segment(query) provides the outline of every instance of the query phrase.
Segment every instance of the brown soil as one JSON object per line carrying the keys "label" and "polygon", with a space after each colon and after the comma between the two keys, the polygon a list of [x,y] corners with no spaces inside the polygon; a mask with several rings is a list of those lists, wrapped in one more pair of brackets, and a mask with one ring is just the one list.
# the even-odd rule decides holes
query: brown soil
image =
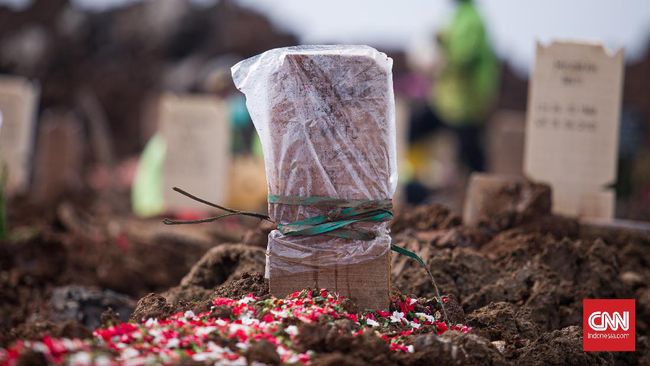
{"label": "brown soil", "polygon": [[569,364],[582,365],[612,365],[616,360],[613,354],[609,353],[582,352],[582,329],[578,326],[571,326],[562,329],[543,334],[528,346],[523,349],[520,359],[531,365],[565,365]]}
{"label": "brown soil", "polygon": [[150,293],[138,301],[135,310],[131,315],[130,320],[135,321],[140,321],[152,318],[162,318],[173,313],[172,307],[163,296],[154,293]]}
{"label": "brown soil", "polygon": [[[458,218],[440,206],[428,206],[400,215],[393,225],[395,242],[419,253],[428,263],[442,292],[451,296],[446,309],[454,322],[465,323],[474,329],[469,335],[451,332],[438,336],[424,332],[410,336],[416,352],[409,354],[391,352],[383,341],[373,335],[354,337],[347,323],[304,325],[296,346],[320,352],[314,365],[350,365],[507,364],[649,364],[650,339],[646,336],[650,317],[650,236],[594,233],[572,220],[551,216],[536,217],[499,231],[489,226],[473,228],[461,226]],[[52,294],[59,288],[75,281],[99,297],[90,296],[92,313],[98,313],[94,304],[116,304],[105,291],[112,288],[96,274],[90,268],[100,256],[85,249],[84,253],[71,253],[77,241],[58,232],[33,235],[19,242],[3,243],[0,247],[0,307],[3,345],[16,338],[37,338],[46,333],[64,336],[84,336],[90,331],[78,320],[57,321],[50,315]],[[239,297],[252,293],[259,297],[268,296],[268,283],[263,277],[265,254],[257,238],[246,244],[221,244],[209,250],[172,283],[153,285],[152,278],[174,265],[150,250],[147,255],[168,264],[155,268],[144,263],[146,281],[134,278],[126,288],[126,294],[143,294],[154,291],[137,302],[129,319],[139,320],[185,310],[206,311],[213,297]],[[637,302],[637,353],[582,353],[582,298],[635,298]],[[434,290],[424,270],[410,259],[393,255],[393,293],[429,297],[434,296]],[[246,356],[250,362],[277,363],[277,356],[267,344],[259,343]],[[96,317],[109,323],[125,315],[122,310],[119,317],[108,312]],[[134,260],[131,250],[120,253],[122,263]],[[93,249],[108,247],[90,242]],[[101,290],[93,290],[88,285],[98,286]],[[176,252],[180,259],[188,254]]]}
{"label": "brown soil", "polygon": [[148,293],[162,291],[178,284],[193,266],[210,247],[220,243],[215,234],[214,242],[200,243],[177,236],[156,234],[162,225],[159,219],[148,220],[145,227],[134,234],[125,223],[140,222],[134,218],[120,220],[89,204],[61,204],[57,209],[43,212],[31,206],[15,204],[16,209],[10,210],[10,227],[14,228],[12,240],[0,241],[0,346],[4,346],[18,338],[40,338],[43,334],[68,335],[81,334],[80,328],[88,331],[102,323],[102,313],[111,308],[118,320],[128,320],[138,298]]}
{"label": "brown soil", "polygon": [[444,206],[436,204],[418,206],[414,208],[398,212],[391,223],[391,229],[395,234],[408,229],[420,231],[434,229],[447,229],[461,225],[461,219],[457,216],[452,214],[450,210]]}
{"label": "brown soil", "polygon": [[[404,245],[416,250],[425,256],[442,292],[456,295],[467,315],[465,322],[474,328],[473,334],[502,346],[502,354],[508,362],[531,364],[596,364],[633,363],[648,359],[647,337],[650,300],[648,285],[650,278],[650,235],[625,236],[623,242],[609,236],[606,240],[584,234],[576,221],[547,215],[519,226],[492,234],[487,229],[482,233],[490,238],[468,246],[462,236],[457,240],[446,240],[442,246],[439,241],[411,235]],[[582,353],[582,302],[583,298],[637,298],[637,353]],[[394,285],[405,293],[428,297],[435,295],[423,269],[412,263],[393,275]]]}
{"label": "brown soil", "polygon": [[360,336],[353,336],[350,332],[349,328],[344,321],[333,325],[311,324],[302,325],[297,341],[297,347],[301,350],[313,350],[319,353],[313,364],[318,365],[429,365],[433,364],[456,365],[505,365],[506,361],[496,348],[484,338],[471,334],[464,334],[450,331],[442,336],[437,336],[433,334],[425,334],[417,336],[414,340],[414,353],[399,353],[391,351],[386,343],[372,333],[365,333]]}
{"label": "brown soil", "polygon": [[264,250],[258,248],[237,244],[225,244],[214,248],[209,251],[193,266],[188,274],[181,280],[181,286],[199,286],[203,288],[210,289],[227,281],[228,280],[240,278],[245,272],[263,272],[265,260]]}
{"label": "brown soil", "polygon": [[281,363],[281,359],[275,348],[275,346],[265,341],[259,341],[259,342],[252,344],[247,350],[245,355],[248,362],[251,363],[257,362],[268,365],[278,365]]}
{"label": "brown soil", "polygon": [[242,273],[239,278],[227,280],[214,289],[210,289],[197,286],[178,286],[171,289],[160,295],[151,293],[139,300],[134,311],[131,315],[130,320],[135,321],[145,320],[149,318],[158,318],[166,316],[176,312],[188,310],[192,310],[196,312],[207,311],[210,307],[211,300],[216,297],[221,297],[240,298],[251,293],[259,298],[269,294],[268,283],[261,273]]}

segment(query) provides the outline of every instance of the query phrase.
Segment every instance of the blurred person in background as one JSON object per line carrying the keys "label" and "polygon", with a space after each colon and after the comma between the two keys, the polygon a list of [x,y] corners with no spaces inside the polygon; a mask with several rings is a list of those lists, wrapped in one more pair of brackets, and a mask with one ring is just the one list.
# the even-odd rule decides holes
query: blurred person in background
{"label": "blurred person in background", "polygon": [[[413,104],[409,124],[409,163],[415,173],[406,188],[407,201],[416,204],[427,200],[436,189],[457,186],[458,180],[458,169],[440,168],[444,163],[445,157],[432,157],[432,142],[438,143],[447,141],[443,139],[432,139],[432,133],[442,129],[449,131],[456,140],[456,157],[467,172],[481,171],[485,169],[485,157],[483,143],[483,130],[498,90],[499,66],[489,41],[484,23],[472,0],[457,0],[455,12],[448,26],[437,34],[435,44],[435,65],[430,71],[432,82],[424,99],[424,103]],[[433,179],[439,183],[434,187],[422,177],[426,176],[425,172],[435,170],[439,176]]]}
{"label": "blurred person in background", "polygon": [[431,90],[429,100],[432,108],[443,122],[454,131],[458,141],[458,155],[464,165],[471,171],[483,171],[485,167],[485,159],[482,138],[484,125],[496,96],[499,76],[498,63],[488,39],[484,23],[472,0],[457,0],[457,8],[447,29],[440,32],[437,38],[443,63],[436,81]]}

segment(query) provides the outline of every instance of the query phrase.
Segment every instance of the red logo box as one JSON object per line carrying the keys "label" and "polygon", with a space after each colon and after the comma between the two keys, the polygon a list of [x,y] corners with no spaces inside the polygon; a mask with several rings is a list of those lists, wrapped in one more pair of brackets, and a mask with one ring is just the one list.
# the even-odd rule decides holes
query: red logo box
{"label": "red logo box", "polygon": [[583,351],[635,351],[635,299],[583,299]]}

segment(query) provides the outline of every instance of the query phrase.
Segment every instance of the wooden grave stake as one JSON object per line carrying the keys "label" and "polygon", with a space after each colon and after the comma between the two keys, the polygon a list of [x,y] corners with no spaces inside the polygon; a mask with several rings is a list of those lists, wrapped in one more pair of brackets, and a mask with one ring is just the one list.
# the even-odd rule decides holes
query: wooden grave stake
{"label": "wooden grave stake", "polygon": [[571,216],[611,218],[614,212],[615,192],[607,187],[615,181],[616,175],[618,138],[623,75],[623,51],[619,50],[611,56],[600,44],[569,42],[554,42],[548,46],[537,44],[536,59],[530,83],[526,127],[524,172],[531,179],[547,183],[552,186],[553,212]]}
{"label": "wooden grave stake", "polygon": [[[273,50],[233,67],[233,77],[238,88],[246,94],[248,107],[263,144],[269,195],[310,197],[323,196],[351,200],[380,200],[392,198],[396,187],[395,112],[391,72],[392,60],[370,47],[348,46],[316,46],[312,48],[290,48]],[[388,234],[388,222],[364,223],[351,225],[378,232],[378,236],[370,241],[346,239],[323,235],[288,237],[275,230],[269,236],[266,271],[270,281],[270,291],[276,297],[306,288],[328,288],[350,298],[362,309],[387,309],[389,305],[390,271],[390,238]],[[280,203],[269,203],[269,216],[277,223],[285,224],[328,213],[328,209],[306,205],[297,206]]]}
{"label": "wooden grave stake", "polygon": [[40,88],[25,78],[12,76],[0,76],[0,111],[3,121],[0,133],[0,163],[6,164],[9,174],[6,189],[8,195],[26,192],[28,187],[31,173],[34,133],[38,99]]}

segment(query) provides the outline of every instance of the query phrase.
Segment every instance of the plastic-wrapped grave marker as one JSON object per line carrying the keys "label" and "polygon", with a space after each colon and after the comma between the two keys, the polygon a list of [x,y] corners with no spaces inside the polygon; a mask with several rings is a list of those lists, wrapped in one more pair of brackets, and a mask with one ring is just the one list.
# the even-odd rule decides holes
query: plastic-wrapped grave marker
{"label": "plastic-wrapped grave marker", "polygon": [[[269,216],[280,226],[269,234],[266,271],[272,293],[278,297],[305,288],[328,288],[349,297],[362,308],[388,308],[390,238],[388,228],[392,198],[397,184],[394,103],[391,68],[392,59],[368,46],[303,46],[271,50],[235,65],[232,70],[235,85],[247,96],[247,105],[263,145],[269,194]],[[321,230],[333,224],[339,228],[333,231]],[[294,230],[305,234],[295,235]]]}

